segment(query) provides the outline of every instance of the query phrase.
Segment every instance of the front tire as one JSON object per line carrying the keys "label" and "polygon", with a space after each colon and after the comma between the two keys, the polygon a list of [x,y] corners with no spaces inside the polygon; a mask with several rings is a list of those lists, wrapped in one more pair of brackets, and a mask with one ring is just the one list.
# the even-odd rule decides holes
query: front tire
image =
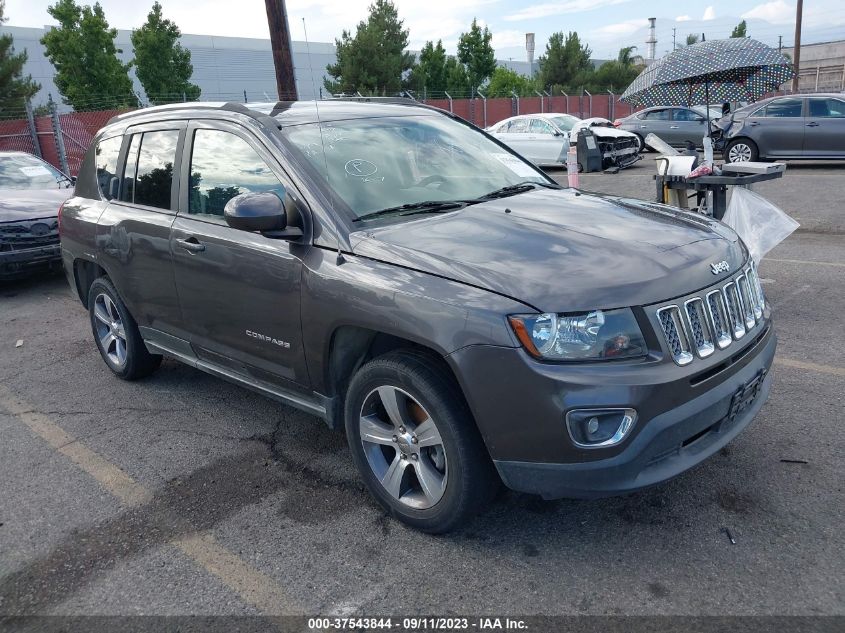
{"label": "front tire", "polygon": [[443,365],[425,353],[401,349],[369,361],[354,375],[348,390],[345,407],[345,426],[352,457],[369,491],[390,515],[419,530],[430,533],[443,533],[452,530],[483,509],[495,495],[500,482],[462,395],[454,381],[445,374]]}
{"label": "front tire", "polygon": [[726,147],[724,153],[725,162],[729,163],[754,162],[758,160],[759,156],[759,152],[758,148],[754,142],[748,139],[741,138],[730,141]]}
{"label": "front tire", "polygon": [[125,380],[132,380],[147,376],[157,369],[162,360],[162,356],[149,353],[142,339],[137,325],[108,277],[100,277],[93,282],[89,290],[88,297],[89,314],[95,342],[102,357],[109,369],[118,377]]}

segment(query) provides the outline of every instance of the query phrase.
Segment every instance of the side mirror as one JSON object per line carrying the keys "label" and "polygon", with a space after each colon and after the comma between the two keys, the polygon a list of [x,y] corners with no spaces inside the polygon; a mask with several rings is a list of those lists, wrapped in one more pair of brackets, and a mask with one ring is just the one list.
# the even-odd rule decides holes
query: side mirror
{"label": "side mirror", "polygon": [[299,227],[287,227],[287,214],[280,195],[284,195],[283,189],[279,194],[272,192],[258,192],[241,194],[229,200],[224,208],[224,217],[228,225],[233,228],[253,232],[260,232],[266,237],[270,238],[296,240],[304,235]]}
{"label": "side mirror", "polygon": [[237,195],[229,200],[224,207],[224,218],[229,226],[236,229],[255,232],[278,230],[286,229],[287,217],[282,200],[273,192],[256,192]]}
{"label": "side mirror", "polygon": [[117,199],[119,192],[120,180],[117,176],[110,177],[108,188],[108,196],[110,200]]}

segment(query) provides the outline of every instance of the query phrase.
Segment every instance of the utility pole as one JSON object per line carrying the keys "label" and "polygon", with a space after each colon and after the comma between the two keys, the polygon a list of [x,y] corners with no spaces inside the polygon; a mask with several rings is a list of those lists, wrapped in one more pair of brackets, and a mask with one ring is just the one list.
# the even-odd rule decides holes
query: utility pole
{"label": "utility pole", "polygon": [[673,51],[676,50],[676,28],[674,27],[672,28],[673,34]]}
{"label": "utility pole", "polygon": [[779,43],[778,50],[780,54],[782,51],[782,35],[779,35]]}
{"label": "utility pole", "polygon": [[793,54],[794,76],[792,82],[792,93],[799,93],[799,80],[800,58],[801,35],[803,6],[803,0],[797,0],[796,15],[795,40]]}
{"label": "utility pole", "polygon": [[285,4],[285,0],[265,0],[266,9],[275,71],[278,95],[280,100],[298,100],[292,57],[290,36]]}

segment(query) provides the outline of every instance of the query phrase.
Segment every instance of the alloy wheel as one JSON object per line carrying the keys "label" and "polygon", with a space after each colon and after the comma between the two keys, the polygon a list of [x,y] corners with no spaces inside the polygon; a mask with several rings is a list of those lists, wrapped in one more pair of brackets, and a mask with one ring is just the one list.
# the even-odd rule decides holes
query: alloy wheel
{"label": "alloy wheel", "polygon": [[104,293],[96,295],[94,307],[95,325],[99,344],[108,358],[116,367],[121,368],[126,364],[127,354],[126,334],[123,322],[119,312],[112,298]]}
{"label": "alloy wheel", "polygon": [[742,162],[748,162],[751,160],[752,152],[751,147],[744,143],[737,143],[731,147],[728,154],[729,162],[733,163]]}
{"label": "alloy wheel", "polygon": [[372,390],[364,400],[360,414],[359,430],[362,444],[369,467],[382,486],[394,499],[407,506],[417,509],[427,509],[437,504],[445,492],[448,474],[447,460],[442,438],[434,420],[420,403],[408,393],[396,387],[385,385]]}

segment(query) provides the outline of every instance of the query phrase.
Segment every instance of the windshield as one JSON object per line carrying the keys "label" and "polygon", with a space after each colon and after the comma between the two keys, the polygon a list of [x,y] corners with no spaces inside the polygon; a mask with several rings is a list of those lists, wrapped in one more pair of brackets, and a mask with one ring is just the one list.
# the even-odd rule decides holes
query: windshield
{"label": "windshield", "polygon": [[475,199],[507,186],[528,182],[549,183],[549,179],[540,171],[507,151],[477,130],[441,115],[342,120],[324,123],[322,140],[318,123],[292,126],[282,130],[283,137],[303,158],[331,200],[345,203],[354,219],[379,210],[423,202]]}
{"label": "windshield", "polygon": [[550,116],[549,119],[562,131],[571,131],[574,125],[580,121],[577,117],[565,115],[560,115],[558,116]]}
{"label": "windshield", "polygon": [[45,189],[66,188],[73,184],[63,174],[48,164],[34,157],[23,155],[0,155],[0,189]]}

